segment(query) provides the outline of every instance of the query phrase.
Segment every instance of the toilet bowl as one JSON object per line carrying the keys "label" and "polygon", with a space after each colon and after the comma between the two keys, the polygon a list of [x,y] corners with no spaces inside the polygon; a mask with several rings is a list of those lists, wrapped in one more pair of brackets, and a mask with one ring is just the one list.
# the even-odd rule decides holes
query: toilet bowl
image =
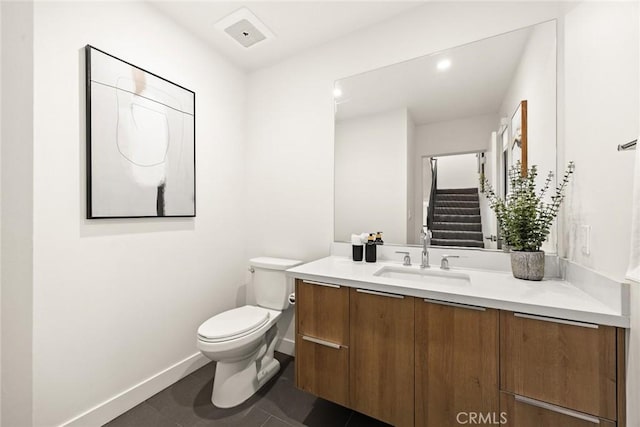
{"label": "toilet bowl", "polygon": [[202,323],[197,332],[197,347],[208,358],[217,362],[211,400],[214,405],[221,408],[230,408],[240,404],[249,398],[279,371],[280,365],[273,355],[277,341],[277,322],[283,312],[289,305],[287,298],[293,287],[290,280],[283,274],[285,270],[301,263],[301,261],[262,257],[250,260],[253,273],[253,283],[257,305],[247,305],[229,310],[214,316]]}

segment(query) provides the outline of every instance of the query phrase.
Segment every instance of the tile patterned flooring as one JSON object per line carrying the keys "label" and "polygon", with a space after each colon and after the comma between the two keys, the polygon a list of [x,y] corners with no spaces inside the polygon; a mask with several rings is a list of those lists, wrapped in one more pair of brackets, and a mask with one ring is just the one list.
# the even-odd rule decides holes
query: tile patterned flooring
{"label": "tile patterned flooring", "polygon": [[210,401],[215,366],[212,362],[143,402],[107,424],[108,427],[194,427],[217,426],[268,427],[296,427],[300,426],[321,427],[382,427],[387,425],[371,418],[296,389],[294,383],[294,358],[277,352],[275,357],[282,363],[280,372],[247,401],[237,407],[229,409],[221,409],[214,407]]}

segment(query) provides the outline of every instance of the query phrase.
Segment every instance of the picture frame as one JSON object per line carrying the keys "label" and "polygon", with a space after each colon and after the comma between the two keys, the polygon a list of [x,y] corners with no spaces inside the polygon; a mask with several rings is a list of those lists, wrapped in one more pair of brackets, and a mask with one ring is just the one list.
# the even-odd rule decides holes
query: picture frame
{"label": "picture frame", "polygon": [[527,123],[527,100],[522,100],[518,105],[511,119],[511,134],[510,151],[511,164],[514,165],[519,160],[521,164],[521,175],[526,176],[528,169],[528,146]]}
{"label": "picture frame", "polygon": [[195,92],[92,46],[85,45],[86,91],[86,219],[121,218],[196,217],[195,98]]}

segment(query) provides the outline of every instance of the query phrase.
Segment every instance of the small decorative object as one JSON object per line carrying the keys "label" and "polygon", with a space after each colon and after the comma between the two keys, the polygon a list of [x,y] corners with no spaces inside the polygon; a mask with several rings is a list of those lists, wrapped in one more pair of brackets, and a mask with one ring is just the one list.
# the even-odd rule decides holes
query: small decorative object
{"label": "small decorative object", "polygon": [[87,218],[176,217],[195,217],[195,93],[158,76],[90,46],[86,46],[86,88],[87,172]]}
{"label": "small decorative object", "polygon": [[505,199],[498,197],[489,182],[485,180],[485,194],[488,198],[490,207],[495,211],[499,228],[502,234],[503,243],[511,247],[511,264],[514,277],[527,280],[542,280],[544,273],[544,251],[539,250],[549,234],[551,225],[558,214],[560,206],[564,198],[565,189],[574,170],[574,163],[570,162],[559,185],[555,189],[555,194],[550,197],[550,202],[545,202],[545,196],[553,179],[553,173],[549,172],[544,185],[540,192],[536,192],[537,165],[533,165],[526,174],[522,174],[521,164],[519,162],[509,169],[510,190]]}

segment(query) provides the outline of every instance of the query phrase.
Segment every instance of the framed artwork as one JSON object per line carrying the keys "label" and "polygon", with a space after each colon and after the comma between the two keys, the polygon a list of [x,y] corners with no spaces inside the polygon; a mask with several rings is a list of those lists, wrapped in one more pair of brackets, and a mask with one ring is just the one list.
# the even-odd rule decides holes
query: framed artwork
{"label": "framed artwork", "polygon": [[522,100],[519,104],[514,113],[511,120],[511,164],[515,165],[517,161],[521,161],[521,175],[524,176],[528,173],[528,154],[527,125],[527,100]]}
{"label": "framed artwork", "polygon": [[88,45],[85,48],[86,72],[87,215],[87,219],[108,218],[161,217],[195,217],[195,96],[194,92]]}

